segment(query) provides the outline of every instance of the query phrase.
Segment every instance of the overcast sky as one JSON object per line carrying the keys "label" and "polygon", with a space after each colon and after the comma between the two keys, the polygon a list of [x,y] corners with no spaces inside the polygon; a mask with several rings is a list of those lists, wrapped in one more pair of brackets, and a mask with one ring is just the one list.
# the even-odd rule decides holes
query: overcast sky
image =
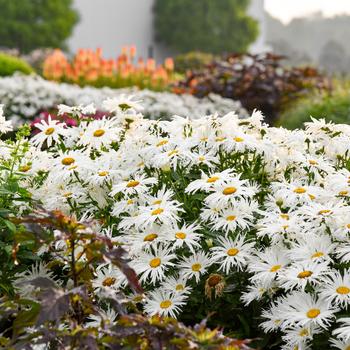
{"label": "overcast sky", "polygon": [[292,18],[304,16],[320,11],[322,11],[325,16],[333,16],[339,14],[345,13],[350,14],[350,0],[265,0],[265,9],[269,12],[275,17],[279,18],[281,20],[285,23],[289,22]]}

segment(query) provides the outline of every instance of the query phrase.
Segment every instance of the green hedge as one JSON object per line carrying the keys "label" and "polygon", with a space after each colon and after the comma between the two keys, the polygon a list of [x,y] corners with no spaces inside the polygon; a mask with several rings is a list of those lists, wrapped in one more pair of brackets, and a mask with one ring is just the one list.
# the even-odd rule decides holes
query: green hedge
{"label": "green hedge", "polygon": [[328,121],[332,121],[338,123],[350,124],[350,90],[342,88],[336,90],[331,94],[320,94],[312,95],[293,104],[289,109],[282,113],[281,117],[277,123],[278,125],[289,129],[302,128],[304,122],[310,121],[310,117],[318,119],[324,118]]}
{"label": "green hedge", "polygon": [[214,60],[215,56],[209,53],[202,52],[198,51],[192,51],[187,53],[176,56],[174,60],[176,73],[177,72],[182,73],[186,73],[186,71],[191,70],[195,70],[204,68],[204,66],[210,63]]}
{"label": "green hedge", "polygon": [[21,72],[25,74],[29,74],[34,72],[34,71],[30,65],[23,60],[19,58],[2,53],[0,53],[0,76],[7,76],[12,75],[16,72]]}

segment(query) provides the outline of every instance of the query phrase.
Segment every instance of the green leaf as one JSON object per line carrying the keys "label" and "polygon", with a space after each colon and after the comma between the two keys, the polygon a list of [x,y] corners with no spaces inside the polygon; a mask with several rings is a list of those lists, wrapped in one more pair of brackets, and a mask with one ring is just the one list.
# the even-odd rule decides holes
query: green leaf
{"label": "green leaf", "polygon": [[14,225],[11,221],[7,220],[4,220],[5,225],[11,230],[9,231],[16,232],[17,229],[15,223]]}

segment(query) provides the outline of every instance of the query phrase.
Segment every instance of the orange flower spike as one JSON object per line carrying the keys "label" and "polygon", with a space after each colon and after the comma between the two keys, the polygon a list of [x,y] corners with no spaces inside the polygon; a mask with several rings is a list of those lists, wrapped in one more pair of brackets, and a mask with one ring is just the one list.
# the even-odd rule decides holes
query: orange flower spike
{"label": "orange flower spike", "polygon": [[144,60],[141,58],[139,58],[138,61],[138,65],[140,69],[143,69],[145,65]]}
{"label": "orange flower spike", "polygon": [[133,44],[130,48],[130,57],[133,58],[136,56],[136,51],[137,53],[136,49],[136,46],[134,45]]}
{"label": "orange flower spike", "polygon": [[174,63],[173,58],[169,57],[165,59],[164,64],[165,68],[170,71],[173,71],[174,69]]}
{"label": "orange flower spike", "polygon": [[128,51],[128,47],[127,46],[123,46],[121,52],[123,56],[126,56]]}
{"label": "orange flower spike", "polygon": [[147,70],[152,71],[154,71],[156,67],[156,63],[154,59],[153,58],[149,58],[147,61],[146,68],[147,66]]}

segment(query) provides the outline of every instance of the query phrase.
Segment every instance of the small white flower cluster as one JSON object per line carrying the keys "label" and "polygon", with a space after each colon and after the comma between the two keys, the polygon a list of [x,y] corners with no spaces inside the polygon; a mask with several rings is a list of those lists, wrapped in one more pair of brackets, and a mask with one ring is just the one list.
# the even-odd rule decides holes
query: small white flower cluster
{"label": "small white flower cluster", "polygon": [[[140,102],[124,97],[103,103],[114,115],[100,120],[83,121],[76,127],[67,128],[64,124],[51,121],[37,125],[40,131],[32,140],[32,145],[19,170],[28,174],[25,182],[32,195],[48,210],[58,209],[81,218],[104,218],[100,231],[125,245],[131,259],[131,263],[147,292],[142,302],[146,313],[177,316],[186,303],[191,303],[191,294],[205,283],[205,294],[209,298],[233,291],[237,280],[246,280],[246,290],[241,297],[243,305],[258,300],[269,305],[261,312],[264,320],[261,325],[266,332],[282,331],[286,349],[309,349],[315,334],[333,332],[332,346],[347,350],[350,345],[350,319],[349,315],[350,287],[350,126],[327,123],[323,120],[306,123],[305,130],[288,131],[282,128],[271,128],[262,123],[262,115],[257,112],[242,121],[233,112],[221,117],[214,115],[192,120],[178,117],[165,121],[142,119]],[[109,265],[99,266],[92,286],[102,293],[118,291],[127,284],[120,271]]]}
{"label": "small white flower cluster", "polygon": [[99,110],[104,110],[102,103],[107,97],[114,98],[119,96],[124,93],[134,94],[138,100],[142,100],[144,108],[143,115],[150,119],[164,118],[168,118],[174,115],[181,115],[187,117],[195,118],[216,112],[222,115],[234,110],[242,117],[248,116],[246,112],[242,107],[240,103],[229,99],[223,98],[218,95],[212,94],[206,98],[199,99],[191,95],[178,95],[168,92],[155,92],[147,90],[125,89],[119,89],[84,87],[84,88],[74,85],[62,83],[61,84],[45,80],[37,76],[13,75],[15,76],[0,78],[0,100],[6,107],[6,115],[17,125],[21,123],[38,117],[40,112],[50,110],[60,104],[65,104],[70,106],[83,104],[94,103]]}
{"label": "small white flower cluster", "polygon": [[4,106],[3,104],[0,104],[0,135],[1,133],[3,134],[7,133],[7,132],[12,130],[12,125],[11,121],[6,120],[4,114],[3,110]]}

